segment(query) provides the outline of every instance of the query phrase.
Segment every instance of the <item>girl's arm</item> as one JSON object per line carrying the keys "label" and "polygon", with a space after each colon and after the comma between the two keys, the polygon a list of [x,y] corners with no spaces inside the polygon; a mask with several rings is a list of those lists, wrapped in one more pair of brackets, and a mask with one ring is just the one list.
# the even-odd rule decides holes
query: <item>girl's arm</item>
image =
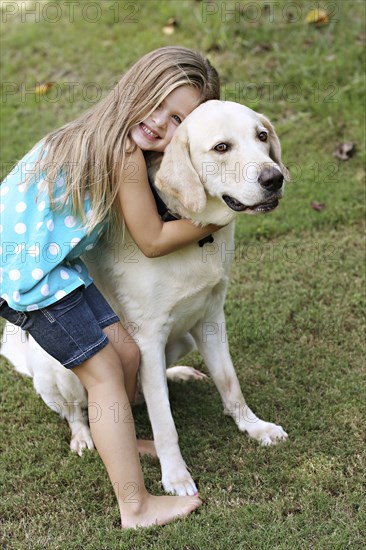
{"label": "girl's arm", "polygon": [[187,220],[181,220],[166,222],[162,222],[158,214],[154,198],[149,185],[145,161],[141,150],[137,148],[135,152],[128,156],[128,160],[121,172],[121,180],[118,194],[118,198],[122,214],[127,227],[132,237],[145,256],[150,257],[159,257],[177,250],[187,245],[200,240],[222,227],[211,224],[204,227],[197,227]]}

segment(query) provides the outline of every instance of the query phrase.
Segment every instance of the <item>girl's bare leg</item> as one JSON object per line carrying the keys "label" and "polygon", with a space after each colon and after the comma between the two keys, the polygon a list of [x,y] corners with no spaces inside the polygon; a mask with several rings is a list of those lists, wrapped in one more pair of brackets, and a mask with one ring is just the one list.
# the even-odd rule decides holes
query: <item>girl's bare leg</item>
{"label": "girl's bare leg", "polygon": [[116,494],[121,514],[122,528],[135,528],[139,526],[162,525],[171,522],[178,516],[185,516],[197,508],[201,503],[199,496],[186,497],[164,496],[159,497],[151,495],[146,490],[139,460],[133,419],[128,397],[125,389],[123,371],[120,359],[112,344],[108,345],[88,360],[73,369],[88,393],[89,413],[91,431],[96,446],[106,468]]}
{"label": "girl's bare leg", "polygon": [[[137,380],[137,373],[140,362],[140,353],[138,347],[130,334],[124,328],[120,322],[108,326],[103,329],[113,347],[119,356],[123,369],[125,385],[125,389],[131,405],[135,399]],[[137,446],[139,454],[144,455],[149,455],[153,457],[157,457],[154,442],[150,440],[138,439]]]}

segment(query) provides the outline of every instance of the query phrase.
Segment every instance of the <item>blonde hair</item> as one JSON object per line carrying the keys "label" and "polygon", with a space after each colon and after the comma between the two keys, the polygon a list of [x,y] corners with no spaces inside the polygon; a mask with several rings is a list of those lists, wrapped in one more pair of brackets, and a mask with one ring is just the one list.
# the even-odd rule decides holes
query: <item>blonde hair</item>
{"label": "blonde hair", "polygon": [[[220,86],[218,74],[207,59],[197,52],[183,47],[164,47],[153,51],[144,56],[132,66],[115,87],[106,97],[77,119],[50,133],[46,137],[39,157],[38,170],[47,170],[45,180],[53,207],[62,207],[70,196],[75,213],[80,214],[89,232],[108,217],[112,226],[118,219],[118,210],[115,206],[115,200],[118,190],[120,168],[125,165],[126,154],[133,151],[135,147],[128,138],[131,127],[141,122],[176,88],[183,85],[193,85],[200,93],[200,103],[220,97]],[[56,206],[52,194],[55,180],[61,173],[65,174],[66,190],[64,200]],[[92,215],[86,220],[84,209],[84,199],[86,191],[90,192]]]}

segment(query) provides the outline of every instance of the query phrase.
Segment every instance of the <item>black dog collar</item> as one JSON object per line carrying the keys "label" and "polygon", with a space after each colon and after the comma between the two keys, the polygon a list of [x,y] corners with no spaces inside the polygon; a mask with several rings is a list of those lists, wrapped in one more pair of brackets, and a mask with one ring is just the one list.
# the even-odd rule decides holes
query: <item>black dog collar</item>
{"label": "black dog collar", "polygon": [[[175,215],[171,212],[169,210],[166,205],[157,192],[156,188],[149,181],[151,190],[153,194],[159,215],[161,217],[162,221],[166,222],[173,221],[181,219],[180,217]],[[198,246],[203,247],[207,243],[211,243],[215,241],[212,235],[209,235],[204,238],[198,241]]]}

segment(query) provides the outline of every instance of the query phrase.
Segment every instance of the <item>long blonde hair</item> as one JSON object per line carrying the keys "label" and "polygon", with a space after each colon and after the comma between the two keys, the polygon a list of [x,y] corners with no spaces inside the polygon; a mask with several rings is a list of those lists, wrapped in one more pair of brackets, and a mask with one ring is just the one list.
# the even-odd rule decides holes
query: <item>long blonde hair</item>
{"label": "long blonde hair", "polygon": [[[125,165],[126,153],[132,152],[134,146],[128,138],[131,127],[139,123],[150,115],[169,93],[178,87],[184,85],[192,85],[200,91],[200,103],[212,99],[220,99],[220,86],[218,74],[207,59],[197,52],[183,47],[163,47],[148,53],[133,65],[106,97],[78,118],[46,136],[39,156],[38,169],[46,172],[45,180],[53,207],[63,206],[67,199],[71,197],[75,213],[80,213],[89,232],[108,217],[111,224],[118,220],[118,210],[115,206],[115,199],[118,191],[120,167]],[[61,171],[65,175],[66,189],[65,200],[56,206],[52,198],[54,183]],[[86,191],[90,192],[92,215],[86,220],[84,209],[84,199]]]}

